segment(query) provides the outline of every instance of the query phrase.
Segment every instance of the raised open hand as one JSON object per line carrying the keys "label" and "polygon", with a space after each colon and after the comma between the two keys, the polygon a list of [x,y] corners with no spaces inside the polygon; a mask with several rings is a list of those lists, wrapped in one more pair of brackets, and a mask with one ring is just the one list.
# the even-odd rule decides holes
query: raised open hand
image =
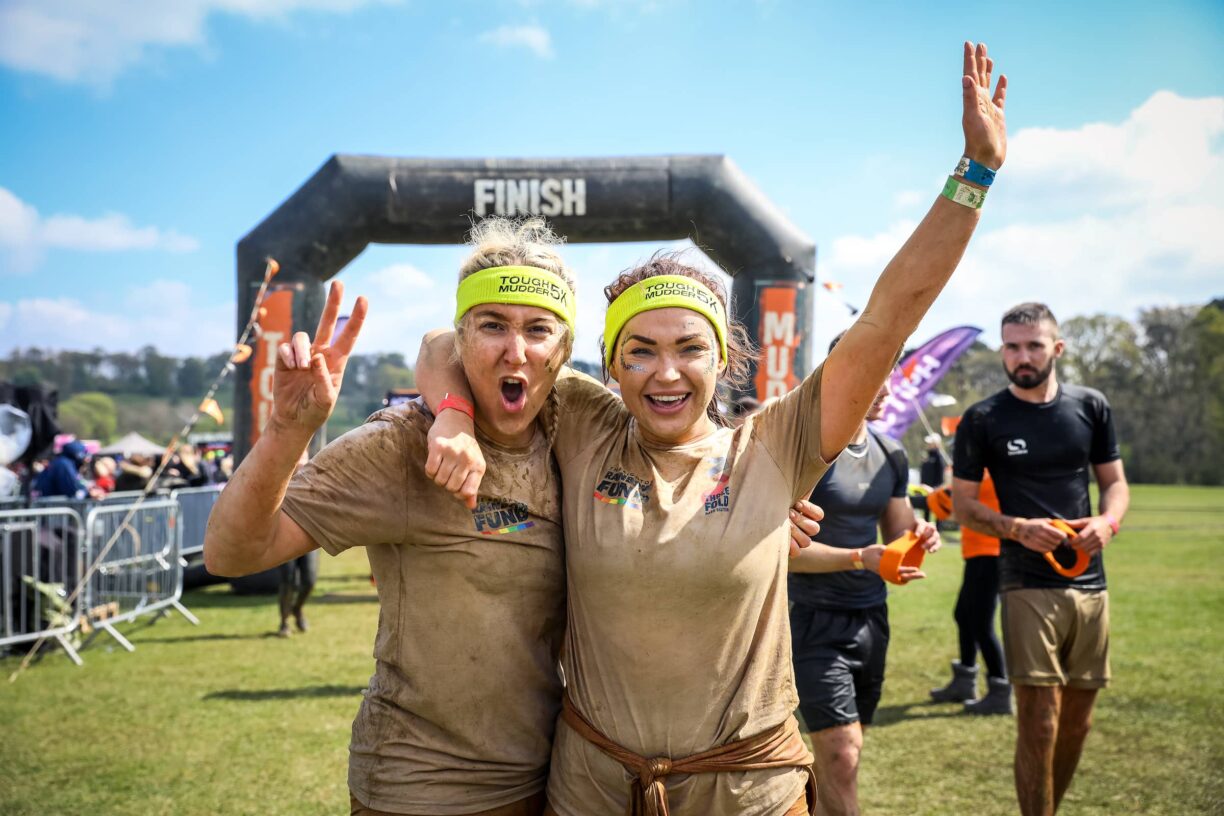
{"label": "raised open hand", "polygon": [[1002,166],[1006,156],[1007,144],[1004,108],[1007,86],[1007,76],[1000,75],[992,96],[991,89],[994,61],[987,56],[987,44],[964,42],[964,66],[962,79],[963,97],[963,111],[962,122],[965,139],[965,155],[982,165],[996,170]]}
{"label": "raised open hand", "polygon": [[334,408],[341,385],[346,364],[366,316],[368,305],[365,297],[359,297],[343,330],[333,339],[343,292],[343,283],[333,281],[312,343],[306,332],[296,332],[289,342],[279,344],[273,387],[272,422],[303,428],[312,434],[325,423]]}

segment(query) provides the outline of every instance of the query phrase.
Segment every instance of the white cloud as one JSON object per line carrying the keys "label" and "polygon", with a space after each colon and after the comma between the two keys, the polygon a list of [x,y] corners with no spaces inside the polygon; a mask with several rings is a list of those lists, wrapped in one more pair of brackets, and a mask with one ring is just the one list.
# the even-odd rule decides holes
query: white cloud
{"label": "white cloud", "polygon": [[2,265],[14,271],[23,272],[32,269],[36,264],[40,253],[36,237],[38,233],[40,220],[36,209],[23,201],[4,188],[0,186],[0,257],[6,257],[8,263]]}
{"label": "white cloud", "polygon": [[97,219],[89,219],[72,215],[56,215],[48,218],[42,223],[40,233],[42,246],[85,251],[117,251],[137,249],[159,249],[172,252],[191,252],[198,248],[196,240],[171,231],[164,232],[154,227],[134,227],[126,216],[114,212]]}
{"label": "white cloud", "polygon": [[395,263],[370,272],[344,275],[346,286],[345,304],[341,313],[349,313],[357,295],[365,295],[369,302],[369,312],[356,348],[356,353],[393,352],[403,353],[410,364],[415,359],[422,335],[430,329],[449,326],[452,322],[455,303],[453,273],[444,280],[408,263]]}
{"label": "white cloud", "polygon": [[[830,247],[828,262],[830,268],[882,268],[914,230],[917,222],[910,220],[902,220],[893,224],[885,231],[873,236],[843,236],[833,240]],[[829,278],[822,275],[825,279],[841,282],[837,277]]]}
{"label": "white cloud", "polygon": [[[1186,99],[1164,90],[1152,96],[1120,123],[1096,123],[1073,129],[1032,128],[1019,131],[1010,139],[1008,159],[987,201],[982,224],[961,265],[913,339],[922,340],[951,325],[970,323],[984,327],[987,341],[997,342],[997,319],[1006,308],[1024,300],[1043,300],[1061,318],[1104,312],[1132,317],[1143,306],[1202,302],[1224,293],[1224,109],[1224,98]],[[914,227],[911,221],[898,221],[877,235],[835,238],[820,265],[820,278],[845,283],[845,300],[862,307],[877,276]],[[835,328],[816,322],[817,344]]]}
{"label": "white cloud", "polygon": [[196,239],[172,231],[149,226],[139,227],[133,226],[127,216],[112,212],[94,220],[77,215],[57,214],[43,219],[35,208],[0,186],[0,252],[7,256],[9,263],[3,265],[6,269],[20,273],[32,271],[46,249],[63,249],[92,252],[155,250],[179,253],[191,252],[199,248]]}
{"label": "white cloud", "polygon": [[6,342],[0,353],[5,353],[15,346],[83,350],[98,347],[114,351],[135,351],[147,345],[153,345],[163,352],[177,356],[215,354],[233,344],[235,303],[201,307],[202,298],[184,281],[161,279],[131,289],[125,293],[122,307],[116,311],[97,309],[72,298],[31,298],[0,304],[0,334]]}
{"label": "white cloud", "polygon": [[1204,181],[1220,173],[1224,162],[1218,139],[1224,132],[1224,97],[1186,99],[1168,91],[1160,91],[1136,108],[1122,124],[1093,123],[1074,130],[1035,128],[1020,131],[1010,142],[1006,177],[1015,177],[1017,189],[1029,195],[1039,190],[1052,199],[1070,195],[1087,205],[1136,205],[1148,200],[1167,201],[1204,192]]}
{"label": "white cloud", "polygon": [[550,34],[547,29],[537,25],[507,25],[479,34],[478,41],[500,47],[515,48],[525,48],[541,59],[552,59],[553,52]]}
{"label": "white cloud", "polygon": [[[196,286],[184,279],[160,279],[134,286],[123,293],[119,308],[101,309],[70,297],[24,299],[0,303],[0,356],[14,346],[85,350],[99,346],[110,351],[135,351],[149,344],[173,356],[207,356],[230,348],[236,339],[236,303],[231,301],[209,306],[204,285]],[[357,346],[356,353],[402,352],[410,362],[415,359],[421,336],[430,329],[450,325],[454,308],[453,273],[447,276],[444,283],[411,264],[394,264],[372,271],[345,275],[346,292],[341,314],[349,314],[358,294],[367,296],[371,308]]]}
{"label": "white cloud", "polygon": [[0,5],[0,64],[67,82],[106,85],[127,68],[140,61],[151,48],[201,47],[206,41],[205,25],[210,15],[225,13],[259,19],[279,18],[300,10],[343,12],[380,0],[168,0],[114,0],[105,3],[94,0],[1,0]]}

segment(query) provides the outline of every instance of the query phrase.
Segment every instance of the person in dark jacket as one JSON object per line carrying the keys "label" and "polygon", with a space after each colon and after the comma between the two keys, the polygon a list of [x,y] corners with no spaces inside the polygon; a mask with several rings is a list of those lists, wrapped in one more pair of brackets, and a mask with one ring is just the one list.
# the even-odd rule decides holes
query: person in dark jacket
{"label": "person in dark jacket", "polygon": [[60,496],[70,498],[83,498],[92,492],[80,475],[80,470],[88,455],[85,447],[79,440],[71,440],[64,445],[45,470],[35,478],[34,488],[40,496],[47,497]]}

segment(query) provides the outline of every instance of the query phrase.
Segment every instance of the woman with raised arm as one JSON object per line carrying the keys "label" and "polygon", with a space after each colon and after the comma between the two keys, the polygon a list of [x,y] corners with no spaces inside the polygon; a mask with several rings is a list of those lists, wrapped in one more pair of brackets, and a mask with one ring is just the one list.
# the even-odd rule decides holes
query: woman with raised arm
{"label": "woman with raised arm", "polygon": [[[607,286],[604,365],[620,385],[624,403],[579,377],[558,382],[561,407],[554,448],[563,478],[569,608],[563,663],[568,684],[548,789],[550,811],[565,816],[608,814],[703,816],[707,814],[800,814],[813,809],[810,762],[792,713],[796,700],[790,657],[783,517],[792,501],[807,493],[856,431],[900,348],[954,271],[978,221],[984,190],[1005,158],[1004,79],[990,92],[992,64],[984,45],[965,44],[963,81],[965,156],[930,211],[880,277],[865,310],[827,360],[794,391],[734,429],[723,426],[715,401],[716,383],[743,381],[748,358],[743,329],[729,320],[721,283],[672,257],[658,256]],[[417,380],[429,401],[463,387],[457,371],[445,365],[420,368]],[[463,417],[443,415],[430,434],[440,440],[462,436]]]}
{"label": "woman with raised arm", "polygon": [[554,380],[571,347],[575,304],[572,276],[556,251],[557,238],[538,219],[519,223],[496,218],[477,225],[471,237],[472,253],[460,270],[455,350],[474,393],[474,406],[462,398],[442,401],[437,411],[473,417],[487,466],[478,501],[458,505],[430,476],[446,481],[448,473],[426,472],[426,432],[431,418],[417,405],[384,410],[329,445],[293,476],[296,461],[333,409],[347,359],[366,313],[365,299],[359,299],[345,330],[331,343],[341,297],[341,285],[334,282],[313,343],[303,332],[279,348],[271,420],[219,499],[211,517],[205,544],[205,562],[213,574],[238,575],[260,571],[321,547],[333,555],[354,546],[366,546],[381,605],[375,648],[376,668],[353,726],[349,770],[352,814],[539,816],[562,687],[555,667],[564,625],[564,581],[558,486],[548,441],[536,417],[550,398]]}

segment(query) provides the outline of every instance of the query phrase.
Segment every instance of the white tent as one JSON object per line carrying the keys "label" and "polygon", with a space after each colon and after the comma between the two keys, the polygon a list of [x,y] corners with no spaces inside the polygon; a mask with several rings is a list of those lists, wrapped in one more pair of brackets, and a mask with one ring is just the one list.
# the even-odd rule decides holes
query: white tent
{"label": "white tent", "polygon": [[142,454],[159,458],[166,448],[147,439],[138,433],[130,432],[117,441],[98,450],[96,455],[121,455],[125,457],[129,457],[135,454]]}

